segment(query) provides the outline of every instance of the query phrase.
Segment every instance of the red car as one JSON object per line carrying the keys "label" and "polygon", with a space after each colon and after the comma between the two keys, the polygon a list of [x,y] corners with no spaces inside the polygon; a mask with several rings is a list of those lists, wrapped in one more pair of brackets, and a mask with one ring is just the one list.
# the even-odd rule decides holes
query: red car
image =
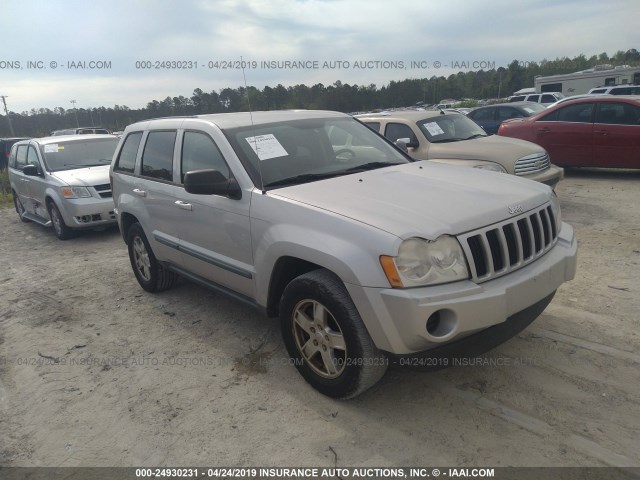
{"label": "red car", "polygon": [[509,120],[502,123],[498,130],[499,135],[527,140],[535,143],[546,149],[553,164],[561,166],[586,166],[616,168],[640,168],[640,96],[606,97],[583,98],[563,103],[529,117]]}

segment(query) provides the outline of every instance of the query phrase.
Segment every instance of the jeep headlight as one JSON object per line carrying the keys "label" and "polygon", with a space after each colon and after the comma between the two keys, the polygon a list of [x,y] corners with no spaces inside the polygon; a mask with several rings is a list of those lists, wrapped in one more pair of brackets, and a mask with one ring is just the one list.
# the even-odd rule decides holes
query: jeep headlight
{"label": "jeep headlight", "polygon": [[401,288],[441,284],[466,279],[469,275],[463,251],[459,243],[454,237],[444,235],[433,241],[429,241],[419,238],[411,238],[403,241],[399,248],[397,256],[393,257],[387,256],[381,256],[380,261],[391,286]]}
{"label": "jeep headlight", "polygon": [[496,163],[486,163],[484,164],[480,164],[473,167],[475,168],[502,173],[507,173],[506,169],[505,169],[500,165]]}
{"label": "jeep headlight", "polygon": [[61,192],[64,198],[70,199],[77,198],[85,198],[93,196],[86,187],[78,186],[72,187],[61,187]]}
{"label": "jeep headlight", "polygon": [[560,233],[561,227],[561,223],[562,223],[560,203],[558,198],[555,192],[552,192],[551,201],[551,208],[554,216],[556,227],[556,232]]}

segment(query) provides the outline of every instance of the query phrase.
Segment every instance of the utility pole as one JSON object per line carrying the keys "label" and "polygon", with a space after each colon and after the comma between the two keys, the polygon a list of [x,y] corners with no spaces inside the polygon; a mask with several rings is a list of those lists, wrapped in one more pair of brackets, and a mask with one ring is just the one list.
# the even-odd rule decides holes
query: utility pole
{"label": "utility pole", "polygon": [[11,119],[9,115],[6,103],[6,100],[7,96],[2,95],[0,98],[2,98],[2,101],[4,106],[4,110],[8,121],[10,132],[12,137],[15,137],[15,135],[12,124]]}
{"label": "utility pole", "polygon": [[76,122],[78,129],[79,127],[79,123],[77,114],[77,110],[75,106],[76,102],[77,101],[73,99],[69,102],[73,105]]}

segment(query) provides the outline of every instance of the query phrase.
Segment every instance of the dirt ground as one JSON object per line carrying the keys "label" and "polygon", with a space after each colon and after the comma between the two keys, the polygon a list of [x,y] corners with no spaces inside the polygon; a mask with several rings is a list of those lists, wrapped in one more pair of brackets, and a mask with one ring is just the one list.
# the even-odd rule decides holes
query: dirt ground
{"label": "dirt ground", "polygon": [[31,223],[21,223],[11,207],[0,210],[0,466],[339,466],[640,466],[640,318],[640,172],[570,171],[558,188],[564,219],[575,227],[579,241],[578,278],[562,286],[546,311],[524,332],[471,365],[430,373],[393,369],[374,388],[355,400],[342,402],[323,397],[306,384],[287,359],[276,322],[240,303],[186,282],[162,294],[148,294],[139,287],[129,265],[126,249],[117,229],[86,233],[62,243],[51,230]]}

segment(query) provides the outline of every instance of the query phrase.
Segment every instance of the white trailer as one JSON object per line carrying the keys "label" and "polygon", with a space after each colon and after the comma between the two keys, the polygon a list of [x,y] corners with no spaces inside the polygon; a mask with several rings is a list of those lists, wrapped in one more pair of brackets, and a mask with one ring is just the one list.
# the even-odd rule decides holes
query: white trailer
{"label": "white trailer", "polygon": [[534,82],[535,91],[539,93],[548,92],[560,92],[567,96],[582,94],[588,93],[590,89],[602,86],[627,85],[640,85],[640,67],[603,65],[598,65],[593,68],[569,74],[565,74],[549,76],[544,77],[540,76],[535,77]]}

